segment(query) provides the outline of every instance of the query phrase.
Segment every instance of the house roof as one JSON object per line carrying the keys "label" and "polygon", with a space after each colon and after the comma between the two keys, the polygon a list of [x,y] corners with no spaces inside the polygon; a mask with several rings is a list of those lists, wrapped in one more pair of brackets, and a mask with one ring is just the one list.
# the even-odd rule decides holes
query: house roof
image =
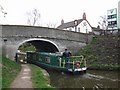
{"label": "house roof", "polygon": [[106,31],[104,30],[99,28],[93,27],[92,26],[93,31]]}
{"label": "house roof", "polygon": [[65,29],[70,27],[74,27],[78,25],[84,20],[86,20],[87,22],[90,26],[91,27],[92,27],[89,23],[86,19],[77,19],[79,20],[75,20],[70,22],[64,23],[58,26],[57,28],[60,29]]}

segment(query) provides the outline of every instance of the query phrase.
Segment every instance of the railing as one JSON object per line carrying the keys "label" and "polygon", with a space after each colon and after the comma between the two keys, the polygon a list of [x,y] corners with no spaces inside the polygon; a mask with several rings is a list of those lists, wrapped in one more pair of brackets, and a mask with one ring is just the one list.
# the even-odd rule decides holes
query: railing
{"label": "railing", "polygon": [[[77,67],[77,64],[80,69],[80,65],[82,65],[83,64],[86,68],[86,61],[83,55],[79,55],[81,56],[72,56],[69,58],[64,58],[60,57],[59,62],[59,66],[65,68],[66,66],[67,65],[72,65],[73,70],[74,69],[76,64]],[[69,67],[70,67],[71,66],[69,66]]]}

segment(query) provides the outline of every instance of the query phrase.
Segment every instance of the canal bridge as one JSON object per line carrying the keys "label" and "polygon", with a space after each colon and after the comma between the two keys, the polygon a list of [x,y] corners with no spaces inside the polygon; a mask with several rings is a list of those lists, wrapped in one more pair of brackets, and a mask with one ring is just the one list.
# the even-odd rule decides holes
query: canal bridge
{"label": "canal bridge", "polygon": [[60,52],[64,51],[65,48],[69,49],[73,53],[77,52],[77,51],[88,43],[92,40],[93,35],[89,34],[86,34],[78,32],[69,31],[63,30],[52,28],[45,27],[33,26],[14,25],[0,25],[0,35],[2,44],[0,45],[1,51],[2,49],[1,53],[12,59],[14,59],[15,56],[19,47],[23,44],[27,42],[30,43],[36,47],[37,51],[53,52]]}

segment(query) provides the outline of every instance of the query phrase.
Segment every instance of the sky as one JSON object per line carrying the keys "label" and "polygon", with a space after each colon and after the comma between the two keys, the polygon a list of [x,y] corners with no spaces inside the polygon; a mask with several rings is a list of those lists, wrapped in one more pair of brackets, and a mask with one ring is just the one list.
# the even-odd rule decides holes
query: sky
{"label": "sky", "polygon": [[108,15],[107,14],[107,10],[108,10],[119,7],[118,6],[118,1],[120,1],[120,0],[0,0],[0,4],[4,9],[4,11],[8,13],[7,14],[5,17],[0,13],[0,24],[20,25],[27,25],[27,16],[28,18],[27,12],[30,12],[35,9],[39,10],[40,16],[40,25],[43,26],[47,26],[47,24],[51,24],[56,25],[56,27],[60,25],[61,23],[62,18],[64,21],[65,22],[73,21],[77,19],[81,19],[84,12],[86,13],[87,19],[92,26],[97,27],[98,23],[99,20],[100,22],[100,16]]}

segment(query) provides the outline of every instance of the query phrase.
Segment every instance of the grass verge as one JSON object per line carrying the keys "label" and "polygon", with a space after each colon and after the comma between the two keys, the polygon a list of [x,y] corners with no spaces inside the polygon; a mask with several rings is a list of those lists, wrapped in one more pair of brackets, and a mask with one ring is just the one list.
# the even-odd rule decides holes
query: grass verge
{"label": "grass verge", "polygon": [[1,63],[2,67],[1,65],[2,69],[2,88],[9,88],[10,86],[10,85],[16,77],[19,72],[20,72],[21,68],[20,64],[18,64],[15,62],[3,56],[0,56],[1,59],[2,57],[2,65]]}
{"label": "grass verge", "polygon": [[35,88],[39,88],[43,90],[43,89],[48,90],[59,90],[57,89],[54,87],[53,87],[50,85],[49,76],[45,76],[43,73],[41,68],[35,65],[31,64],[30,66],[32,71],[32,77],[33,87]]}

